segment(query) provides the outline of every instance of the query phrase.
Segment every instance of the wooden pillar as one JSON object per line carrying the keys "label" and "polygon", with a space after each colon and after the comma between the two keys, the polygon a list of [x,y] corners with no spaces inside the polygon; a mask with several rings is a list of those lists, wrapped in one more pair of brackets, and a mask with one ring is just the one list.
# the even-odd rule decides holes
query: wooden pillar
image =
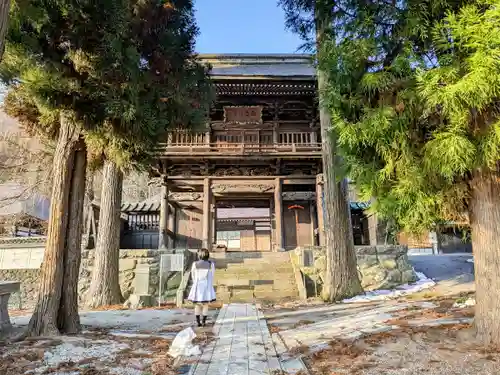
{"label": "wooden pillar", "polygon": [[282,185],[281,178],[277,177],[275,181],[274,201],[275,219],[275,239],[276,247],[273,251],[277,251],[283,248],[283,218]]}
{"label": "wooden pillar", "polygon": [[316,130],[313,130],[311,133],[311,142],[312,144],[316,144],[317,142],[317,135]]}
{"label": "wooden pillar", "polygon": [[316,240],[316,233],[315,229],[318,227],[317,220],[316,207],[314,203],[314,201],[309,201],[310,216],[311,226],[311,246],[315,246],[317,245]]}
{"label": "wooden pillar", "polygon": [[210,250],[211,250],[212,239],[211,235],[212,219],[211,209],[212,203],[212,195],[210,181],[209,177],[204,179],[203,196],[203,219],[202,246]]}
{"label": "wooden pillar", "polygon": [[[175,235],[176,233],[175,223],[176,219],[176,209],[173,205],[169,205],[169,211],[168,220],[167,227],[168,225],[168,230]],[[169,249],[174,249],[175,247],[175,241],[174,237],[169,236],[167,239],[167,244]]]}
{"label": "wooden pillar", "polygon": [[210,146],[211,140],[211,134],[210,130],[207,130],[205,133],[205,142],[206,146]]}
{"label": "wooden pillar", "polygon": [[211,211],[210,216],[210,225],[211,223],[210,230],[210,243],[211,247],[214,243],[218,242],[216,240],[217,223],[216,222],[216,208],[212,198],[210,207]]}
{"label": "wooden pillar", "polygon": [[167,231],[169,219],[168,218],[169,214],[168,193],[168,186],[165,180],[161,185],[160,204],[160,213],[159,234],[159,238],[158,249],[167,249],[167,244],[168,238]]}
{"label": "wooden pillar", "polygon": [[317,215],[318,231],[319,245],[323,247],[326,243],[325,239],[324,216],[324,201],[323,197],[324,185],[324,181],[323,174],[318,174],[316,177],[316,189]]}

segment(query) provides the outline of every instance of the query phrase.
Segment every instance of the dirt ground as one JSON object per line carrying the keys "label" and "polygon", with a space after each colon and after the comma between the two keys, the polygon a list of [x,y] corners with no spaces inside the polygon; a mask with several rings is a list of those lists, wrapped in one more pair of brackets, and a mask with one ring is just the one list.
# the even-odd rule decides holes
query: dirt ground
{"label": "dirt ground", "polygon": [[[12,337],[25,329],[31,315],[12,314],[14,329],[9,336],[0,341],[0,375],[175,375],[179,374],[179,364],[167,354],[173,340],[178,332],[193,325],[193,314],[191,309],[177,309],[167,305],[157,308],[137,310],[125,310],[120,306],[110,306],[100,311],[86,312],[80,314],[83,332],[76,336],[38,337],[15,343],[11,342]],[[196,329],[195,344],[202,346],[214,338],[209,327]],[[214,308],[209,319],[211,325],[217,312]]]}
{"label": "dirt ground", "polygon": [[468,325],[463,324],[434,328],[417,328],[403,327],[394,331],[374,335],[352,342],[332,341],[327,349],[308,355],[304,359],[313,375],[338,375],[342,374],[357,375],[415,375],[419,374],[434,375],[496,375],[500,373],[500,351],[484,349],[475,342],[473,329]]}
{"label": "dirt ground", "polygon": [[[23,374],[44,375],[176,375],[180,372],[176,362],[167,354],[171,344],[172,340],[163,336],[172,332],[168,330],[151,334],[131,334],[127,333],[123,335],[111,334],[106,330],[99,329],[76,336],[64,336],[53,338],[34,338],[0,348],[0,375],[18,375]],[[211,331],[199,329],[194,343],[203,346],[212,338]]]}

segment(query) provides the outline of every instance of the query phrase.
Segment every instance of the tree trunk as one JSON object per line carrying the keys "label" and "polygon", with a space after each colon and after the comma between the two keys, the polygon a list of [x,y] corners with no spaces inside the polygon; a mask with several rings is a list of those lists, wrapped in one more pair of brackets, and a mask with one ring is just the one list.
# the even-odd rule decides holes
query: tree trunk
{"label": "tree trunk", "polygon": [[86,186],[84,198],[84,233],[81,246],[83,250],[87,249],[91,249],[95,247],[95,243],[94,239],[97,233],[93,233],[92,222],[92,215],[94,215],[93,207],[94,197],[94,172],[88,169],[86,177]]}
{"label": "tree trunk", "polygon": [[500,224],[500,172],[483,171],[475,173],[471,184],[472,192],[470,202],[470,221],[472,233],[472,243],[474,254],[476,297],[475,325],[479,339],[487,346],[492,345],[500,348]]}
{"label": "tree trunk", "polygon": [[53,159],[53,182],[47,238],[43,262],[41,268],[39,291],[36,307],[28,328],[28,334],[36,336],[58,334],[58,316],[61,299],[61,293],[63,285],[65,242],[67,237],[68,217],[68,206],[76,145],[79,137],[79,133],[69,113],[61,112],[59,135]]}
{"label": "tree trunk", "polygon": [[1,62],[5,49],[6,42],[5,40],[8,29],[9,18],[9,14],[11,1],[9,0],[0,0],[0,60]]}
{"label": "tree trunk", "polygon": [[123,180],[123,174],[119,167],[112,161],[106,160],[104,164],[103,178],[100,204],[99,225],[95,254],[95,261],[93,269],[91,282],[86,300],[87,300],[87,306],[93,308],[110,305],[114,305],[122,302],[122,297],[119,284],[119,272],[118,265],[119,261],[120,229],[120,210],[122,194]]}
{"label": "tree trunk", "polygon": [[[329,302],[337,301],[363,293],[357,270],[357,263],[354,245],[350,209],[348,198],[348,184],[346,179],[339,182],[335,172],[341,161],[336,152],[337,137],[332,131],[331,118],[328,109],[322,101],[323,92],[327,89],[328,80],[327,73],[318,68],[317,72],[320,100],[320,123],[322,142],[322,152],[324,183],[325,220],[326,271],[322,297]],[[331,5],[318,2],[315,15],[316,19],[316,46],[320,56],[322,43],[330,37],[332,19],[330,18]]]}
{"label": "tree trunk", "polygon": [[64,262],[64,287],[62,291],[61,302],[59,314],[59,330],[67,334],[77,334],[80,330],[80,322],[78,312],[78,286],[81,257],[81,247],[83,220],[83,207],[86,179],[87,152],[84,141],[80,140],[75,153],[73,174],[71,184],[71,191],[69,199],[69,222],[67,234],[66,247]]}

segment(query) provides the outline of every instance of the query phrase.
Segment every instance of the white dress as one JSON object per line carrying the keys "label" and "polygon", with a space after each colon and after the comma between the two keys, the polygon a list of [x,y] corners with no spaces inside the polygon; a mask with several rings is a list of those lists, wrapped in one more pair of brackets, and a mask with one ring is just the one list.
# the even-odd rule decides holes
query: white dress
{"label": "white dress", "polygon": [[200,260],[194,263],[193,263],[191,271],[192,279],[192,285],[188,296],[188,300],[194,303],[206,303],[215,301],[216,297],[213,283],[215,271],[214,262]]}

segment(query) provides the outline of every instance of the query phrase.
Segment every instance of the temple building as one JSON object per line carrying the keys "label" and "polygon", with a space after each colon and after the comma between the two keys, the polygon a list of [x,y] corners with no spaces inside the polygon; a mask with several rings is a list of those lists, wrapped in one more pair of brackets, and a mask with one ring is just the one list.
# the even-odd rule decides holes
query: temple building
{"label": "temple building", "polygon": [[[211,74],[216,86],[217,99],[205,128],[194,131],[177,130],[170,132],[158,151],[154,177],[157,185],[161,187],[161,194],[140,203],[122,205],[125,224],[121,247],[132,247],[187,248],[194,249],[202,247],[232,251],[277,251],[312,245],[324,244],[324,216],[322,163],[316,76],[310,55],[201,55],[202,59],[212,66]],[[351,193],[351,210],[355,244],[366,245],[376,240],[377,233],[369,234],[368,221],[363,212],[366,207]]]}

